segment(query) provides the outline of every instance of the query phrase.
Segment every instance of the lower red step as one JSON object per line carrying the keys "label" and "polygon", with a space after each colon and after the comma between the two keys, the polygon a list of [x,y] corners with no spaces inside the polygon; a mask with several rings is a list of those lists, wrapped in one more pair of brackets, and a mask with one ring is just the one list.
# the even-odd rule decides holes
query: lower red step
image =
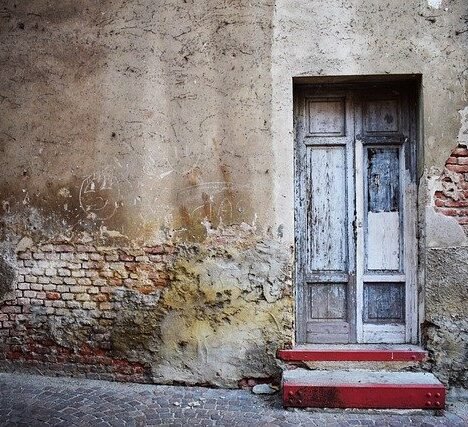
{"label": "lower red step", "polygon": [[287,407],[342,408],[389,409],[445,409],[445,387],[431,373],[411,372],[331,371],[312,371],[300,369],[283,371],[283,383],[282,387],[283,405]]}

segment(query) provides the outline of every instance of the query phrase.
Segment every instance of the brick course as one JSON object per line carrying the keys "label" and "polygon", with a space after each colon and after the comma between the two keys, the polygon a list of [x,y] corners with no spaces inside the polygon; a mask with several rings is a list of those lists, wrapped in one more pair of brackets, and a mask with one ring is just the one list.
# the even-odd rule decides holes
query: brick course
{"label": "brick course", "polygon": [[441,177],[442,190],[435,192],[435,198],[434,203],[437,211],[445,215],[455,218],[464,228],[468,233],[468,148],[460,145],[452,151],[451,156],[447,159],[443,173]]}

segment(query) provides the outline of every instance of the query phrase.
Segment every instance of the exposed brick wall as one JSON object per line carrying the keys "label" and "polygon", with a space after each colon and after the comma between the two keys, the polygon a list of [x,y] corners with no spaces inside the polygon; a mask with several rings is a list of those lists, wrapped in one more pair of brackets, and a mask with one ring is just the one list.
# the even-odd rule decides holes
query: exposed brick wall
{"label": "exposed brick wall", "polygon": [[435,192],[435,204],[437,211],[445,215],[455,218],[464,228],[468,233],[468,148],[460,145],[453,150],[445,165],[444,171],[441,177],[442,190]]}
{"label": "exposed brick wall", "polygon": [[[92,374],[96,377],[128,381],[148,382],[150,368],[141,363],[116,357],[112,350],[110,334],[114,320],[126,301],[124,297],[126,291],[144,298],[146,304],[159,300],[160,290],[166,286],[170,278],[167,271],[175,256],[175,249],[170,246],[145,247],[140,249],[101,247],[86,245],[48,244],[17,253],[18,274],[15,299],[4,301],[0,306],[0,360],[41,367],[58,371]],[[51,325],[57,325],[63,340],[51,339]],[[81,336],[77,339],[78,322]],[[67,327],[70,332],[67,340]]]}

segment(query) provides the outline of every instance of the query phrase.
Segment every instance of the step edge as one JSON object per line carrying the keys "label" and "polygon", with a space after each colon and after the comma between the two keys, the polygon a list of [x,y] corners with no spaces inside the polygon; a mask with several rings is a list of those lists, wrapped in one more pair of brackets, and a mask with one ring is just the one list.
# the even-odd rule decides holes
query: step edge
{"label": "step edge", "polygon": [[283,383],[282,382],[282,386],[293,387],[333,388],[397,388],[399,389],[404,388],[408,389],[415,388],[413,389],[422,388],[431,388],[439,390],[446,390],[445,386],[442,383],[438,384],[417,384],[411,383],[407,384],[395,383],[366,383],[362,384],[354,383],[347,383],[327,385],[320,384],[306,383],[288,381]]}
{"label": "step edge", "polygon": [[332,350],[326,350],[320,349],[314,350],[310,349],[281,349],[277,351],[277,358],[285,362],[317,361],[315,362],[326,361],[376,361],[399,362],[403,361],[414,362],[424,361],[428,355],[427,351],[423,350],[392,350],[374,349],[358,350],[354,349]]}

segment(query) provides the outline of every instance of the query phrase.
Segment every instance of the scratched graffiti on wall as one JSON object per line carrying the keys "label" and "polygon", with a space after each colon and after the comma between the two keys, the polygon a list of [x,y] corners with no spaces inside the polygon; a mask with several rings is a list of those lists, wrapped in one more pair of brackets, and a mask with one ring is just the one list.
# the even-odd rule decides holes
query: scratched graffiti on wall
{"label": "scratched graffiti on wall", "polygon": [[119,206],[119,189],[115,184],[115,178],[109,172],[104,171],[100,172],[96,172],[84,178],[81,184],[79,195],[79,206],[86,215],[87,219],[96,220],[106,220],[111,218],[115,213]]}

